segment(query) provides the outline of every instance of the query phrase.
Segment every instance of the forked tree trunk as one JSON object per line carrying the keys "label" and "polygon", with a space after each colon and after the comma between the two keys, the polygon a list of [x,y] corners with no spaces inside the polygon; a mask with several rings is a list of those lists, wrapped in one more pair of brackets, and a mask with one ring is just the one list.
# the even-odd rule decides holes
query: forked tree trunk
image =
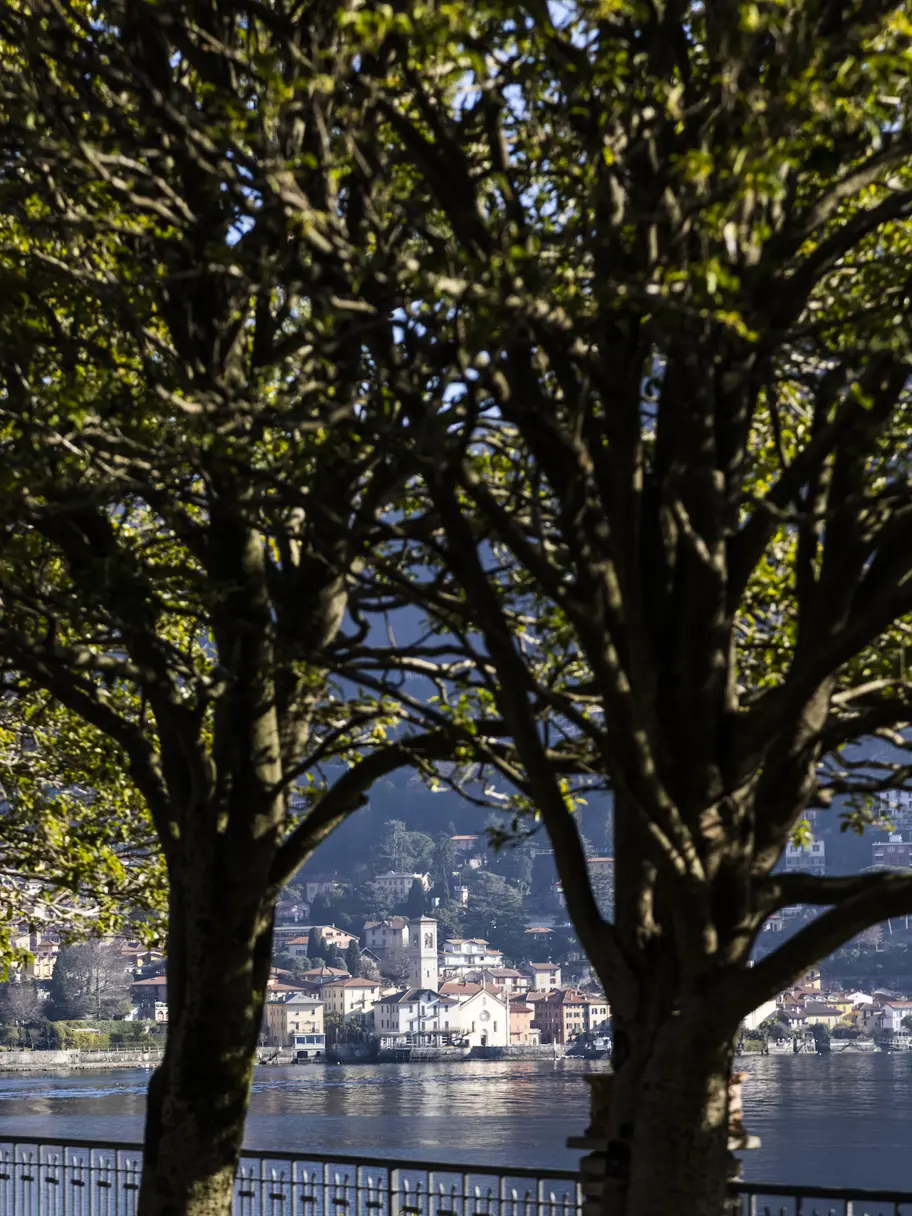
{"label": "forked tree trunk", "polygon": [[606,1216],[723,1216],[728,1184],[728,1089],[732,1059],[731,1036],[707,1034],[698,1018],[669,1017],[653,1034],[644,1026],[631,1025],[620,1030],[623,1058],[617,1061],[607,1119],[608,1149],[603,1209]]}
{"label": "forked tree trunk", "polygon": [[[168,965],[169,1022],[163,1062],[153,1075],[149,1086],[142,1179],[137,1216],[230,1216],[235,1173],[242,1142],[271,955],[272,909],[251,907],[246,913],[227,898],[233,884],[198,884],[196,890],[172,879]],[[200,900],[198,886],[209,886],[208,899]]]}

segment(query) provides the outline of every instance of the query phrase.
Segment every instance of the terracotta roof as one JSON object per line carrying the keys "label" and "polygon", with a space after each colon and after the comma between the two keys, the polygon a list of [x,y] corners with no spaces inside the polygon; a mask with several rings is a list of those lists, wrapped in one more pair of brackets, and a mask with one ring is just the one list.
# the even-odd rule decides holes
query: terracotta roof
{"label": "terracotta roof", "polygon": [[549,963],[529,963],[528,967],[533,970],[538,971],[542,971],[559,970],[559,964]]}
{"label": "terracotta roof", "polygon": [[448,981],[440,986],[440,993],[444,995],[473,995],[477,992],[482,991],[482,985],[477,983],[460,983],[456,981]]}
{"label": "terracotta roof", "polygon": [[349,988],[380,988],[379,982],[363,978],[350,978],[339,982],[326,985],[327,988],[334,987]]}
{"label": "terracotta roof", "polygon": [[546,995],[546,999],[550,1002],[557,1004],[584,1003],[587,998],[580,991],[572,989],[560,988],[562,989],[553,989]]}
{"label": "terracotta roof", "polygon": [[458,1003],[444,996],[443,997],[429,989],[421,989],[411,988],[400,992],[397,992],[383,998],[379,1003],[384,1004],[400,1004],[418,1001],[423,993],[428,994],[437,999],[441,1005],[452,1005]]}

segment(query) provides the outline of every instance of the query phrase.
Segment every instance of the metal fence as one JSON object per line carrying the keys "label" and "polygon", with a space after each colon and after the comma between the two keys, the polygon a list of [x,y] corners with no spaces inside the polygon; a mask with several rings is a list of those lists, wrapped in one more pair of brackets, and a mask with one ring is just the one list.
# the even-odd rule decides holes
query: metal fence
{"label": "metal fence", "polygon": [[[574,1171],[460,1165],[316,1154],[245,1151],[235,1181],[235,1216],[578,1216],[581,1200],[578,1176]],[[0,1216],[135,1216],[142,1162],[140,1145],[3,1138],[0,1142]],[[736,1184],[731,1209],[740,1216],[912,1216],[912,1193],[886,1192],[741,1183]]]}
{"label": "metal fence", "polygon": [[737,1184],[738,1206],[734,1209],[738,1216],[912,1216],[912,1193],[824,1187],[801,1187],[771,1184],[758,1184],[741,1182]]}
{"label": "metal fence", "polygon": [[[423,1162],[272,1152],[244,1151],[235,1182],[235,1216],[577,1216],[581,1200],[576,1172],[487,1166],[440,1165]],[[142,1161],[141,1146],[97,1142],[41,1141],[0,1138],[0,1216],[135,1216]]]}

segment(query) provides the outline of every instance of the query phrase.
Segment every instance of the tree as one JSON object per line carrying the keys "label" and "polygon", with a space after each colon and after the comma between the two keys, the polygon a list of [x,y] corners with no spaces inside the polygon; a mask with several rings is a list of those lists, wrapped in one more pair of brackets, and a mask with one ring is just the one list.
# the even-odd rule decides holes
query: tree
{"label": "tree", "polygon": [[161,941],[165,900],[164,866],[154,847],[154,831],[141,799],[121,768],[116,748],[90,731],[84,723],[43,694],[20,692],[0,698],[0,853],[3,863],[0,885],[14,916],[0,923],[0,959],[19,968],[28,961],[28,951],[11,942],[21,923],[47,919],[79,936],[123,931],[151,942]]}
{"label": "tree", "polygon": [[0,993],[0,1020],[11,1022],[20,1027],[37,1020],[42,1013],[43,1001],[35,983],[27,980],[5,982]]}
{"label": "tree", "polygon": [[[908,267],[912,174],[904,22],[893,5],[619,3],[512,6],[509,26],[494,6],[473,6],[472,53],[455,55],[450,27],[412,28],[403,54],[412,67],[409,92],[384,106],[408,176],[418,268],[401,301],[405,341],[424,358],[376,369],[409,410],[417,436],[437,435],[407,517],[388,528],[388,590],[430,604],[439,671],[474,670],[475,692],[438,698],[454,721],[498,712],[510,726],[520,759],[508,775],[549,832],[570,916],[613,1006],[614,1084],[604,1129],[616,1167],[604,1190],[609,1216],[718,1216],[726,1196],[727,1106],[734,1036],[744,1016],[868,924],[912,908],[912,876],[892,872],[824,878],[776,870],[808,807],[852,797],[847,823],[864,826],[864,796],[908,783],[912,692],[906,659],[912,598]],[[617,878],[611,919],[597,906],[574,813],[578,796],[611,789]],[[751,967],[752,950],[767,916],[797,902],[821,913]],[[554,742],[575,750],[591,778],[573,785],[547,755]],[[424,568],[405,546],[428,537]]]}
{"label": "tree", "polygon": [[381,974],[391,980],[400,987],[407,986],[411,973],[411,962],[408,950],[396,946],[385,951],[380,963]]}
{"label": "tree", "polygon": [[10,694],[47,700],[81,724],[87,746],[104,750],[147,810],[168,880],[169,1022],[164,1060],[150,1082],[139,1216],[228,1212],[270,965],[273,910],[282,887],[340,821],[359,807],[371,782],[401,766],[450,754],[449,726],[418,734],[407,710],[336,676],[370,633],[372,605],[358,600],[358,572],[411,472],[406,420],[396,399],[366,389],[372,356],[364,343],[366,316],[398,316],[389,288],[411,265],[412,251],[388,222],[387,182],[350,138],[378,128],[366,115],[362,84],[386,74],[370,21],[337,22],[331,7],[191,0],[178,10],[140,0],[25,0],[0,12],[5,70],[0,81],[0,150],[4,218],[0,238],[0,383],[3,483],[0,498],[0,665]]}
{"label": "tree", "polygon": [[452,896],[452,876],[457,868],[457,857],[451,834],[441,833],[436,837],[434,854],[431,873],[436,893],[441,895],[442,899],[449,900]]}
{"label": "tree", "polygon": [[451,901],[439,904],[434,910],[433,915],[438,925],[438,936],[441,941],[459,937],[464,935],[464,929],[465,909],[458,903]]}
{"label": "tree", "polygon": [[412,883],[404,908],[404,913],[410,920],[423,916],[427,910],[427,896],[423,882],[419,879],[415,879]]}
{"label": "tree", "polygon": [[79,944],[62,946],[57,957],[49,986],[48,1011],[50,1018],[56,1021],[88,1018],[107,1020],[124,1016],[129,1011],[131,977],[117,945],[96,940]]}
{"label": "tree", "polygon": [[500,949],[513,962],[525,962],[528,949],[528,939],[525,935],[525,921],[522,897],[518,890],[500,876],[488,873],[480,873],[475,876],[463,920],[463,928],[466,935],[485,938],[496,948]]}
{"label": "tree", "polygon": [[379,868],[388,872],[400,873],[425,872],[430,864],[434,851],[434,840],[424,833],[409,831],[402,820],[390,820],[384,824],[382,837],[377,852],[377,860]]}
{"label": "tree", "polygon": [[344,967],[353,978],[359,978],[362,973],[362,964],[360,942],[356,939],[352,939],[349,943],[345,953],[344,962]]}
{"label": "tree", "polygon": [[318,926],[314,926],[309,930],[307,952],[309,957],[313,960],[321,960],[325,961],[327,952],[323,937],[321,930]]}
{"label": "tree", "polygon": [[345,970],[345,958],[338,946],[334,943],[328,945],[325,949],[325,961],[327,966],[334,969]]}
{"label": "tree", "polygon": [[362,926],[365,919],[386,919],[391,915],[395,904],[395,896],[384,885],[373,882],[366,882],[355,892],[358,899],[357,906],[362,915]]}

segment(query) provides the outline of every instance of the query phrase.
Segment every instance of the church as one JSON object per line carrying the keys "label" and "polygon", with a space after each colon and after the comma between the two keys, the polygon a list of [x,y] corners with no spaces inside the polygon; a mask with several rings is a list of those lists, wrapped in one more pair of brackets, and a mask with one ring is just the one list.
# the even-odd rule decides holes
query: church
{"label": "church", "polygon": [[384,997],[373,1007],[374,1031],[384,1047],[506,1046],[510,1043],[509,1008],[506,996],[483,986],[474,986],[477,990],[457,997],[441,994],[439,990],[439,959],[436,920],[425,916],[409,921],[409,988]]}

